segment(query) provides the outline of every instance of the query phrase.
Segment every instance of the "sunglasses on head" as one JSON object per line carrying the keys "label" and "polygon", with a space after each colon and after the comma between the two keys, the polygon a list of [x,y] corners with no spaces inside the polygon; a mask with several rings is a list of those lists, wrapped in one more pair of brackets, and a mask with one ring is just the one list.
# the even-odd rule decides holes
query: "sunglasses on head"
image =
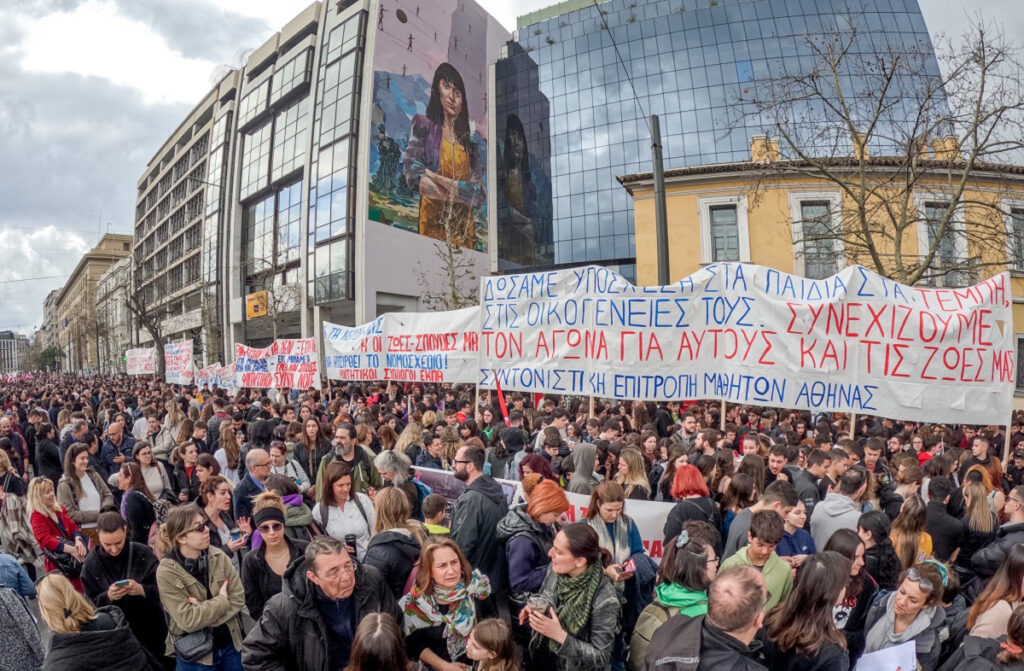
{"label": "sunglasses on head", "polygon": [[913,567],[907,570],[906,578],[911,581],[919,584],[920,588],[928,592],[932,592],[934,589],[934,584],[928,579],[922,576],[917,570],[917,569]]}

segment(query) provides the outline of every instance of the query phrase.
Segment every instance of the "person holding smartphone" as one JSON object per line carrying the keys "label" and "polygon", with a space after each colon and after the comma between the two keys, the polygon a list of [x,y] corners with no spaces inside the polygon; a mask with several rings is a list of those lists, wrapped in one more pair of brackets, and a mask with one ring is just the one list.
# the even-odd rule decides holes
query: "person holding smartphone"
{"label": "person holding smartphone", "polygon": [[157,590],[156,577],[158,562],[152,550],[145,543],[131,542],[128,533],[128,524],[118,512],[103,512],[96,521],[100,544],[85,559],[81,576],[86,595],[97,607],[116,606],[124,613],[132,632],[142,645],[159,658],[164,658],[167,627]]}

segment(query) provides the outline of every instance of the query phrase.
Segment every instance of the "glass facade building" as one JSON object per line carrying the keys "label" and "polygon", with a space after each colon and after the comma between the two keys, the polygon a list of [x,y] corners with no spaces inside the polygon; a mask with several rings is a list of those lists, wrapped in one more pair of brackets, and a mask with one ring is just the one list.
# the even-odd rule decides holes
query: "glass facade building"
{"label": "glass facade building", "polygon": [[[635,275],[635,246],[630,195],[616,182],[616,176],[652,170],[648,116],[656,113],[660,118],[665,169],[749,160],[751,139],[766,132],[766,125],[740,100],[772,79],[810,68],[816,62],[808,39],[854,35],[852,53],[864,55],[898,53],[925,54],[924,72],[939,75],[924,19],[916,0],[757,0],[609,0],[605,2],[569,2],[520,18],[518,33],[494,68],[498,160],[496,221],[498,269],[537,268],[593,262],[613,267],[632,279]],[[914,82],[894,86],[894,95],[913,95]],[[824,110],[806,109],[806,119],[824,119]],[[906,108],[909,115],[916,110],[912,96]]]}

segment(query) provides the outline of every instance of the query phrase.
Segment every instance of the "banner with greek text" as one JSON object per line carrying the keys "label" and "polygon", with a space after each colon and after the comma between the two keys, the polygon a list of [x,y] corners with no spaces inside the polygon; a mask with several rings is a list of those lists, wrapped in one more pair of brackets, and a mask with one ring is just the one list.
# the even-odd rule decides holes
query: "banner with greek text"
{"label": "banner with greek text", "polygon": [[637,287],[609,269],[593,266],[540,273],[486,277],[481,282],[480,386],[494,388],[496,378],[503,389],[646,400],[710,399],[817,411],[852,412],[928,422],[1006,424],[1011,411],[1016,368],[1009,277],[1004,273],[963,289],[912,287],[896,283],[857,265],[827,279],[813,280],[750,264],[717,263],[668,286]]}
{"label": "banner with greek text", "polygon": [[195,371],[195,384],[200,387],[206,385],[213,387],[219,377],[221,366],[220,362],[206,366],[206,367]]}
{"label": "banner with greek text", "polygon": [[218,371],[216,376],[212,382],[217,386],[223,388],[233,393],[237,388],[235,384],[235,379],[236,365],[232,363],[221,367]]}
{"label": "banner with greek text", "polygon": [[381,364],[381,355],[384,344],[382,325],[384,317],[382,316],[367,324],[355,327],[348,327],[323,321],[323,331],[326,378],[334,380],[378,381],[383,379]]}
{"label": "banner with greek text", "polygon": [[126,350],[126,371],[128,375],[152,375],[155,371],[155,348],[139,348]]}
{"label": "banner with greek text", "polygon": [[167,344],[164,347],[165,381],[171,384],[192,384],[194,379],[193,350],[193,342],[191,338],[180,342]]}
{"label": "banner with greek text", "polygon": [[347,327],[324,322],[325,359],[328,378],[342,380],[392,380],[398,382],[466,383],[475,382],[479,367],[479,307],[443,312],[407,313],[388,313],[368,324],[357,327]]}
{"label": "banner with greek text", "polygon": [[277,339],[267,348],[254,348],[236,343],[235,371],[234,380],[237,388],[249,387],[306,389],[320,386],[319,364],[315,338],[304,339]]}

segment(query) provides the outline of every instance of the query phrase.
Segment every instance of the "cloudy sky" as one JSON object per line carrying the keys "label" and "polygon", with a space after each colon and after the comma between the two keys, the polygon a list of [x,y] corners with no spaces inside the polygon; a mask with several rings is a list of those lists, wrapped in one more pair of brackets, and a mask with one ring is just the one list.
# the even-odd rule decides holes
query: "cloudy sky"
{"label": "cloudy sky", "polygon": [[[0,229],[0,330],[12,328],[29,333],[41,323],[43,298],[72,271],[82,252],[94,245],[104,231],[131,233],[137,180],[155,151],[211,85],[210,77],[219,64],[228,63],[239,49],[258,46],[306,5],[310,0],[0,0]],[[1019,11],[1020,0],[919,0],[932,34],[958,35],[970,15],[995,19],[1010,35],[1024,35],[1024,13]],[[479,0],[509,29],[514,28],[515,16],[553,3],[549,0]]]}

